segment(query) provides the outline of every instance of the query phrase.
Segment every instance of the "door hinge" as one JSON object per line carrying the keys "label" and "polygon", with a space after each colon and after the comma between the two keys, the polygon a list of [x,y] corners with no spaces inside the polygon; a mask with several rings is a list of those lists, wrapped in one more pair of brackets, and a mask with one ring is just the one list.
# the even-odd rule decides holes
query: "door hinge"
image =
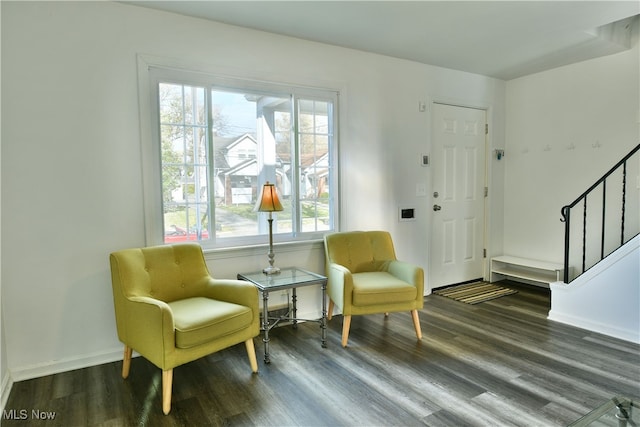
{"label": "door hinge", "polygon": [[483,249],[483,258],[486,258],[487,256],[487,250],[485,249]]}
{"label": "door hinge", "polygon": [[489,127],[488,124],[485,124],[485,135],[488,135],[489,131]]}
{"label": "door hinge", "polygon": [[488,197],[488,187],[484,187],[484,197]]}

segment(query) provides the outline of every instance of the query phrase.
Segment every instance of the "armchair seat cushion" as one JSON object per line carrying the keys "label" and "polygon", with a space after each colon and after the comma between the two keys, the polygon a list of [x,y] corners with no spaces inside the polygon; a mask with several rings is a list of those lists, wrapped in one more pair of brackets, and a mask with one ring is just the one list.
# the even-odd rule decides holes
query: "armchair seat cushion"
{"label": "armchair seat cushion", "polygon": [[190,348],[242,330],[250,326],[253,320],[253,314],[251,308],[231,303],[203,297],[194,297],[168,303],[173,313],[174,318],[176,347],[181,348]]}
{"label": "armchair seat cushion", "polygon": [[388,304],[407,302],[416,300],[417,294],[417,287],[397,278],[391,274],[386,272],[364,272],[352,274],[353,282],[353,305],[359,306],[376,305],[387,303]]}

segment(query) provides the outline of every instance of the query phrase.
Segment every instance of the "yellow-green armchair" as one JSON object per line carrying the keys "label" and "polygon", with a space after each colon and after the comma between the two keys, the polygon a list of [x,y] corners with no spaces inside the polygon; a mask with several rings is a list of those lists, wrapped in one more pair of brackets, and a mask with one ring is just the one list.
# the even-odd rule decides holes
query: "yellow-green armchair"
{"label": "yellow-green armchair", "polygon": [[422,268],[397,260],[390,233],[383,231],[355,231],[329,234],[325,236],[326,273],[328,278],[327,291],[329,298],[328,319],[331,319],[334,305],[341,307],[343,316],[342,347],[347,346],[349,332],[352,315],[358,315],[407,311],[411,312],[417,338],[422,339],[418,310],[423,307],[424,272]]}
{"label": "yellow-green armchair", "polygon": [[196,244],[178,244],[172,245],[121,250],[110,254],[111,275],[118,337],[125,344],[122,377],[128,377],[133,349],[162,370],[162,408],[165,415],[170,412],[173,368],[215,352],[240,343],[245,343],[252,371],[258,370],[253,340],[259,333],[258,290],[248,282],[236,280],[219,280],[211,277],[205,262],[201,247]]}

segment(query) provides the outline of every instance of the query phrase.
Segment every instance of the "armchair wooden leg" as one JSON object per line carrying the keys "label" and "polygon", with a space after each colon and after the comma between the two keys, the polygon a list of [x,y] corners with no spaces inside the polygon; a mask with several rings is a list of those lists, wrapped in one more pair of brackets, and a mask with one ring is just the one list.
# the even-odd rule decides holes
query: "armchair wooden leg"
{"label": "armchair wooden leg", "polygon": [[164,414],[166,415],[170,412],[171,408],[172,381],[173,377],[173,368],[168,370],[163,370],[162,375],[162,409]]}
{"label": "armchair wooden leg", "polygon": [[258,368],[255,349],[254,343],[252,338],[245,341],[245,344],[250,363],[251,368],[254,373],[258,372]]}
{"label": "armchair wooden leg", "polygon": [[327,321],[331,320],[334,306],[334,303],[332,299],[330,298],[329,297],[329,301],[327,313]]}
{"label": "armchair wooden leg", "polygon": [[130,370],[131,361],[132,355],[132,348],[129,347],[125,345],[124,350],[123,362],[122,373],[122,377],[126,379],[128,377]]}
{"label": "armchair wooden leg", "polygon": [[418,314],[418,310],[412,310],[411,312],[416,333],[416,335],[418,339],[422,339],[422,335],[419,317]]}
{"label": "armchair wooden leg", "polygon": [[351,315],[347,315],[349,316],[343,316],[342,340],[342,346],[345,347],[347,346],[348,338],[350,327],[351,319]]}

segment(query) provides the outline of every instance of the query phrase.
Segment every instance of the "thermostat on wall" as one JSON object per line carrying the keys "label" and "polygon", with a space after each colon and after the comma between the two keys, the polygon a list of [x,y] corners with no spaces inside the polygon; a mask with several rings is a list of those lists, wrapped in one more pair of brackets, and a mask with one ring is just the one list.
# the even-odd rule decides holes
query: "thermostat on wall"
{"label": "thermostat on wall", "polygon": [[402,221],[414,221],[415,219],[415,208],[407,208],[403,207],[399,209],[399,220]]}

